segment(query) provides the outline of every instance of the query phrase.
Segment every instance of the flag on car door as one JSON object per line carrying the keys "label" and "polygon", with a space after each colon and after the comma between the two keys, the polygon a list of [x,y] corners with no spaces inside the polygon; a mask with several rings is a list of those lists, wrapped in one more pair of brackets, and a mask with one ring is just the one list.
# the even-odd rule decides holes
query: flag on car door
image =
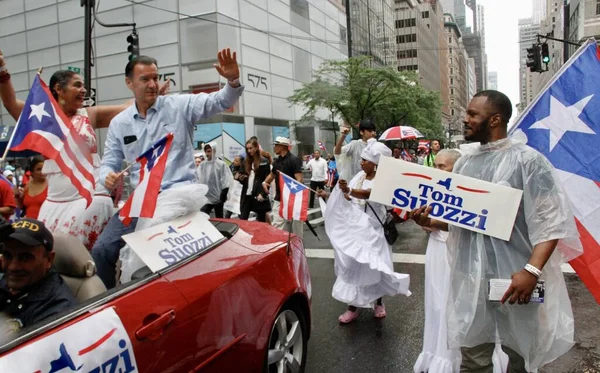
{"label": "flag on car door", "polygon": [[309,188],[308,188],[300,182],[281,172],[279,172],[279,182],[281,198],[279,212],[280,216],[287,220],[307,221],[308,210]]}

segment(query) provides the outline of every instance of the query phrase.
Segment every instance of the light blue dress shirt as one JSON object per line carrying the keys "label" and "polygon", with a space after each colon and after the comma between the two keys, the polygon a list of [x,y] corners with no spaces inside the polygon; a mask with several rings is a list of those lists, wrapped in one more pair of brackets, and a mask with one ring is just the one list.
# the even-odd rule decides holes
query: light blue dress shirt
{"label": "light blue dress shirt", "polygon": [[[160,190],[165,190],[178,184],[186,184],[193,183],[196,179],[193,153],[194,149],[193,142],[194,124],[203,119],[209,118],[226,110],[235,104],[243,92],[243,86],[234,88],[227,84],[220,91],[209,94],[187,94],[164,96],[159,96],[153,106],[147,110],[145,119],[140,115],[135,104],[114,117],[110,124],[104,150],[104,154],[100,169],[100,179],[103,183],[110,172],[119,172],[122,168],[123,161],[130,163],[135,162],[137,157],[170,132],[174,133],[174,139],[168,155],[168,158]],[[130,182],[133,187],[138,186],[140,169],[138,162],[130,170]],[[136,140],[125,145],[125,138],[132,139],[134,135]]]}

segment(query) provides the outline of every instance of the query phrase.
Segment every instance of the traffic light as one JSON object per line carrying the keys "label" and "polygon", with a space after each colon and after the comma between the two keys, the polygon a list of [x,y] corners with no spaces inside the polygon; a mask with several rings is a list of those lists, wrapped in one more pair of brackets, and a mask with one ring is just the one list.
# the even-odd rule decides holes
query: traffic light
{"label": "traffic light", "polygon": [[543,43],[541,46],[542,60],[542,62],[548,65],[550,61],[549,48],[547,43]]}
{"label": "traffic light", "polygon": [[526,48],[527,54],[527,59],[526,66],[529,67],[531,72],[541,72],[543,71],[541,65],[540,46],[537,44],[533,44],[531,48]]}
{"label": "traffic light", "polygon": [[127,37],[127,41],[129,44],[127,50],[130,54],[129,57],[129,61],[131,61],[137,57],[139,56],[139,38],[137,33],[135,29],[134,29],[132,33]]}

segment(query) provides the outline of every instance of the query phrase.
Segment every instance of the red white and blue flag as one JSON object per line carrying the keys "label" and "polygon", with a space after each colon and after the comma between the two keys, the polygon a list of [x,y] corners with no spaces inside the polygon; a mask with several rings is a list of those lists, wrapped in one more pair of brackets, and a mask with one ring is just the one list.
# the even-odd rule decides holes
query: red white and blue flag
{"label": "red white and blue flag", "polygon": [[570,261],[571,265],[600,304],[600,223],[600,164],[597,148],[600,141],[600,76],[600,51],[595,40],[591,39],[584,44],[559,71],[552,79],[547,86],[525,111],[511,130],[511,134],[523,133],[527,138],[527,144],[541,153],[553,164],[571,203],[584,251],[582,255]]}
{"label": "red white and blue flag", "polygon": [[31,150],[39,153],[47,158],[55,161],[63,173],[68,177],[79,193],[87,202],[87,207],[91,204],[95,188],[94,169],[91,156],[81,143],[81,139],[70,120],[64,113],[50,92],[47,86],[38,74],[35,78],[21,114],[9,143],[10,150],[17,151]]}
{"label": "red white and blue flag", "polygon": [[327,151],[324,145],[321,141],[319,141],[317,142],[320,149],[327,152]]}
{"label": "red white and blue flag", "polygon": [[307,221],[308,211],[309,189],[300,182],[281,172],[279,172],[280,204],[279,212],[280,216],[287,220]]}
{"label": "red white and blue flag", "polygon": [[118,215],[125,225],[129,225],[133,217],[152,218],[154,214],[163,176],[166,166],[169,150],[171,146],[173,138],[173,133],[169,133],[136,159],[136,162],[140,162],[140,173],[139,184],[123,206]]}

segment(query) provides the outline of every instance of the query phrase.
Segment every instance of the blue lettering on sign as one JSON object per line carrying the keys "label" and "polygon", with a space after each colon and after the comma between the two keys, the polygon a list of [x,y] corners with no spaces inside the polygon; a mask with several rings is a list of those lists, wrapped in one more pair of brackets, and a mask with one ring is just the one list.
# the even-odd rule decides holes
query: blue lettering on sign
{"label": "blue lettering on sign", "polygon": [[89,371],[89,373],[130,373],[136,370],[135,366],[133,366],[131,359],[130,351],[125,340],[121,339],[118,344],[123,351],[114,356],[109,358],[98,366]]}
{"label": "blue lettering on sign", "polygon": [[204,232],[200,232],[203,236],[197,239],[188,233],[177,237],[170,238],[166,238],[162,241],[168,244],[170,246],[159,251],[160,258],[164,260],[167,265],[171,265],[183,260],[199,252],[203,251],[206,247],[210,246],[213,242]]}
{"label": "blue lettering on sign", "polygon": [[[463,198],[447,193],[434,190],[434,187],[426,184],[419,184],[420,194],[414,197],[410,191],[402,188],[397,188],[391,201],[391,205],[404,209],[413,210],[428,205],[431,209],[430,216],[434,218],[442,218],[460,225],[472,227],[485,231],[488,211],[484,209],[479,213],[464,210],[463,205]],[[451,178],[437,183],[450,191]],[[429,203],[431,199],[433,202]]]}

